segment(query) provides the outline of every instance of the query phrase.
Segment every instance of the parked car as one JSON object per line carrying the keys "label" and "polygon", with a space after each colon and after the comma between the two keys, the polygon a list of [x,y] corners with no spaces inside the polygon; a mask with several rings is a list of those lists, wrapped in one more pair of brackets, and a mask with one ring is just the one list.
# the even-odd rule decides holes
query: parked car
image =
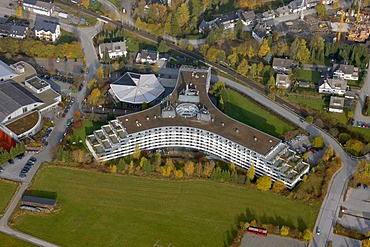
{"label": "parked car", "polygon": [[73,119],[68,119],[66,126],[67,128],[70,127],[73,122]]}
{"label": "parked car", "polygon": [[20,160],[26,155],[23,153],[18,155],[15,157],[19,160]]}
{"label": "parked car", "polygon": [[320,235],[321,231],[319,227],[317,227],[316,230],[316,234],[319,235]]}
{"label": "parked car", "polygon": [[26,173],[22,173],[22,171],[19,175],[20,178],[25,178],[26,177]]}
{"label": "parked car", "polygon": [[0,172],[1,174],[4,170],[4,168],[2,167],[0,167]]}
{"label": "parked car", "polygon": [[10,164],[14,164],[14,160],[13,159],[9,159],[8,162]]}
{"label": "parked car", "polygon": [[37,159],[33,156],[31,156],[29,160],[33,162],[33,163],[37,161]]}
{"label": "parked car", "polygon": [[83,84],[80,84],[78,88],[79,93],[82,89],[83,87]]}

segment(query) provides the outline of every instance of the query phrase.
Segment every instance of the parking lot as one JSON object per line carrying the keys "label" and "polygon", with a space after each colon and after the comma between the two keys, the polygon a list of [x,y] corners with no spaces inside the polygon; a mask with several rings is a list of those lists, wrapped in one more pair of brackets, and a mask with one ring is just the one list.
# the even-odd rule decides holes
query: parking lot
{"label": "parking lot", "polygon": [[366,128],[367,130],[370,126],[370,123],[365,122],[361,121],[356,121],[356,125],[355,126],[362,128]]}
{"label": "parking lot", "polygon": [[240,247],[293,247],[303,247],[308,246],[306,242],[286,237],[279,236],[270,234],[266,236],[260,236],[246,233],[241,242],[241,243]]}
{"label": "parking lot", "polygon": [[21,181],[25,180],[19,176],[21,174],[20,173],[26,164],[30,157],[32,157],[33,153],[26,153],[24,157],[20,160],[16,159],[12,160],[14,161],[14,164],[7,163],[2,166],[4,170],[1,174],[0,172],[0,178],[4,178],[10,180],[17,181]]}
{"label": "parking lot", "polygon": [[349,188],[347,193],[347,197],[343,204],[343,217],[338,220],[343,226],[360,231],[361,233],[366,234],[366,232],[370,231],[370,196],[369,189],[365,189],[364,186],[360,186],[357,188]]}

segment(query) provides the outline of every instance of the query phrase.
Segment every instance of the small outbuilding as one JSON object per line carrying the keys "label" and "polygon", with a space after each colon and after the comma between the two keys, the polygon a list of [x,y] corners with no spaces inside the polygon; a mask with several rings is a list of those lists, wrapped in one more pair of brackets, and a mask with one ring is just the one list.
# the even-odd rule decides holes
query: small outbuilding
{"label": "small outbuilding", "polygon": [[329,112],[339,113],[343,113],[344,102],[344,98],[342,97],[331,96],[330,99],[329,108]]}
{"label": "small outbuilding", "polygon": [[28,196],[23,196],[21,202],[21,207],[29,207],[38,209],[43,210],[51,210],[55,207],[56,203],[56,200],[54,199],[44,198],[40,197]]}

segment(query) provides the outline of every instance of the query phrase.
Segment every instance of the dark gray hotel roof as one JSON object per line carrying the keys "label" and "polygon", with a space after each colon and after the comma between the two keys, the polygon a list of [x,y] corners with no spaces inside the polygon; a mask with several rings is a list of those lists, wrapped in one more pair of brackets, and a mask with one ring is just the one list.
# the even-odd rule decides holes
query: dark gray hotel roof
{"label": "dark gray hotel roof", "polygon": [[[177,126],[192,127],[206,130],[215,133],[257,152],[263,155],[267,155],[268,152],[281,141],[281,140],[234,120],[218,110],[211,102],[206,91],[206,82],[208,74],[205,72],[196,72],[197,76],[192,76],[192,70],[184,71],[180,71],[177,86],[172,94],[171,99],[172,105],[176,105],[178,97],[178,93],[184,88],[186,83],[192,83],[199,90],[200,100],[203,105],[208,109],[214,121],[205,121],[197,120],[197,118],[184,118],[178,115],[173,118],[161,118],[161,109],[162,105],[155,106],[147,110],[125,116],[122,116],[118,118],[129,134],[135,133],[149,129],[167,126]],[[140,124],[135,123],[137,120]]]}
{"label": "dark gray hotel roof", "polygon": [[28,105],[33,103],[42,102],[40,99],[35,96],[30,92],[17,83],[11,80],[1,83],[0,84],[0,118],[2,121],[5,117],[21,107]]}

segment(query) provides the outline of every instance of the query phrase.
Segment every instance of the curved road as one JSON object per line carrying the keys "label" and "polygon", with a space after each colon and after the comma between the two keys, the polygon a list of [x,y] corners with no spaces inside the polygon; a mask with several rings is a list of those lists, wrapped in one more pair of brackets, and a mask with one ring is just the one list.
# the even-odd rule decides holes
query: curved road
{"label": "curved road", "polygon": [[[63,138],[63,134],[66,126],[67,119],[72,118],[76,110],[80,109],[80,103],[84,100],[87,87],[87,83],[85,83],[83,88],[80,92],[71,94],[75,97],[75,101],[65,118],[60,119],[56,124],[48,140],[49,144],[38,153],[34,155],[38,160],[28,173],[26,178],[22,182],[20,188],[12,199],[6,211],[0,220],[0,232],[4,233],[39,246],[54,247],[58,245],[56,245],[10,228],[8,225],[8,221],[11,215],[16,208],[23,194],[31,184],[33,177],[43,162],[51,162],[59,144],[59,141]],[[78,28],[71,26],[61,24],[62,28],[68,31],[76,33],[80,36],[86,58],[86,66],[91,71],[96,71],[100,66],[92,40],[93,36],[101,30],[102,23],[98,22],[95,27],[89,28]],[[94,73],[86,74],[85,78],[86,82],[94,76],[95,72]]]}
{"label": "curved road", "polygon": [[[235,89],[245,94],[274,111],[309,132],[314,136],[319,135],[323,136],[326,145],[332,145],[334,149],[340,156],[342,160],[342,168],[333,176],[326,196],[323,202],[315,227],[320,227],[321,231],[321,235],[314,235],[313,239],[310,243],[310,246],[322,247],[326,245],[329,239],[333,239],[332,227],[336,220],[338,209],[342,199],[345,183],[354,171],[354,166],[357,160],[352,160],[344,151],[340,145],[332,138],[324,132],[305,122],[301,123],[299,115],[303,113],[293,106],[288,109],[283,107],[275,102],[260,94],[266,94],[265,90],[261,88],[256,91],[248,87],[225,78],[216,78],[216,80],[221,79],[230,87]],[[55,246],[55,245],[11,229],[7,226],[7,222],[11,214],[17,205],[21,196],[28,186],[36,170],[38,169],[33,169],[12,201],[4,216],[0,221],[0,231],[41,246]],[[74,105],[66,118],[59,121],[52,133],[49,146],[36,156],[38,162],[34,168],[39,168],[41,161],[51,160],[52,154],[56,149],[58,141],[64,130],[65,123],[67,118],[72,116],[75,109],[77,109],[77,104],[82,101],[84,97],[84,93],[78,93],[76,101],[77,103]],[[87,30],[80,32],[81,42],[85,51],[87,66],[92,73],[100,66],[93,46],[91,40],[94,31],[86,34]],[[210,65],[225,72],[250,86],[257,86],[244,78],[239,78],[240,76],[225,68],[220,68],[220,66],[212,63],[207,63]],[[175,46],[171,45],[172,48],[186,55],[194,58],[194,54],[187,51],[182,50]],[[148,34],[146,39],[154,40]],[[91,73],[85,78],[89,80]],[[85,88],[82,92],[86,91],[86,84]],[[144,34],[140,33],[141,37]]]}
{"label": "curved road", "polygon": [[342,202],[343,194],[346,182],[356,170],[354,168],[357,163],[357,160],[352,160],[339,144],[330,136],[325,132],[306,122],[301,123],[300,117],[283,107],[277,104],[273,101],[257,93],[251,89],[226,78],[212,75],[212,81],[216,82],[220,80],[224,81],[226,85],[250,97],[271,110],[287,119],[308,132],[312,135],[315,136],[319,135],[323,137],[326,145],[327,146],[331,145],[335,151],[339,154],[342,161],[342,166],[333,177],[329,186],[328,191],[321,207],[315,226],[320,228],[322,234],[318,235],[314,234],[309,246],[322,247],[326,246],[328,241],[334,239],[335,237],[332,230],[333,225],[336,223],[339,207]]}

